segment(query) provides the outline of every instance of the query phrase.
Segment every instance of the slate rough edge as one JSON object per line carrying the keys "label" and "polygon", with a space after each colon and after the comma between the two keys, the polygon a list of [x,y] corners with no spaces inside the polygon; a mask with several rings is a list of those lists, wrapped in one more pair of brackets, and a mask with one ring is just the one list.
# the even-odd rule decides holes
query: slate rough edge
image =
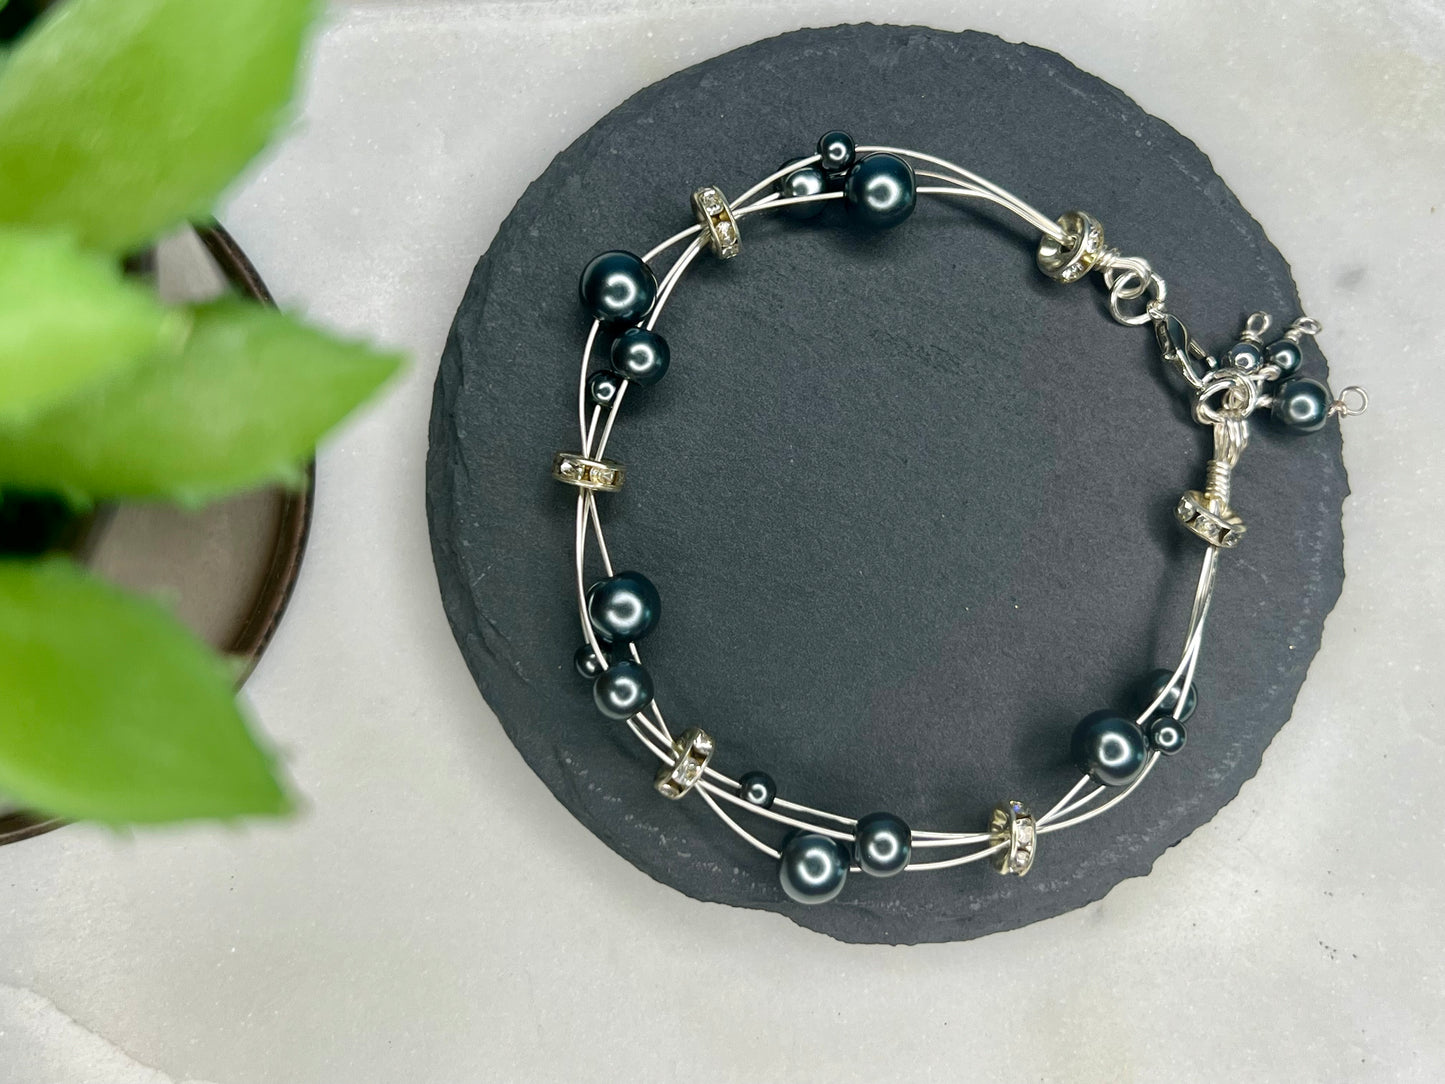
{"label": "slate rough edge", "polygon": [[[429,430],[426,502],[434,560],[439,572],[447,567],[455,577],[461,570],[458,554],[451,545],[446,520],[457,510],[434,501],[432,478],[444,469],[439,450],[452,450],[459,435],[451,426],[460,364],[453,341],[457,329],[451,328],[439,369]],[[1045,58],[1065,70],[1079,72],[1127,109],[1140,109],[1149,122],[1160,125],[1195,151],[1212,170],[1212,160],[1193,140],[1137,105],[1126,93],[1074,64],[1055,51],[970,30],[952,36],[988,38]],[[567,179],[560,171],[553,175],[552,165],[587,146],[595,134],[591,128],[554,157],[553,162],[528,187],[497,232],[499,238],[520,209],[536,201],[543,202]],[[864,22],[787,32],[730,50],[728,55],[738,55],[765,48],[782,39],[800,41],[809,35],[825,35],[838,30],[866,28],[892,32],[951,33],[917,25],[903,26]],[[479,645],[483,653],[504,662],[507,654],[497,651],[490,640],[503,637],[495,627],[468,627],[466,607],[455,606],[444,596],[447,615],[459,640]],[[809,912],[783,909],[761,900],[727,903],[698,896],[628,861],[660,884],[685,893],[698,902],[773,911],[814,932],[821,932],[844,943],[881,943],[876,941],[851,940],[801,921]],[[1157,861],[1211,819],[1213,815],[1179,835],[1152,858],[1124,865],[1117,881],[1085,899],[1075,910],[1099,902],[1119,883],[1149,875]],[[575,811],[562,794],[576,794],[577,778],[566,763],[565,750],[558,750],[555,775],[542,777],[554,797],[575,816]],[[465,308],[474,294],[485,294],[497,267],[490,250],[479,260],[460,307]],[[1221,182],[1215,198],[1254,225],[1264,246],[1274,247],[1263,227],[1239,201],[1231,189]],[[669,75],[634,93],[608,113],[621,111],[659,83],[698,76],[716,57]],[[591,819],[583,825],[627,861],[623,840],[600,822]],[[472,663],[473,653],[463,652],[484,700],[492,702],[493,677]],[[1276,299],[1298,309],[1298,288],[1287,262],[1281,260],[1292,297]],[[1237,797],[1245,782],[1258,773],[1258,761],[1217,806],[1222,808]],[[1341,546],[1338,585],[1322,610],[1326,618],[1342,591],[1344,572]],[[1007,931],[1048,919],[1023,919],[999,923],[990,933]],[[1323,619],[1305,648],[1311,660],[1317,653],[1323,636]],[[842,897],[830,907],[874,909],[874,904]],[[941,943],[959,938],[922,938],[884,942],[894,944]],[[463,466],[460,457],[448,454],[445,461],[454,468]],[[1256,250],[1262,262],[1268,251],[1256,241]],[[1264,744],[1266,752],[1279,732],[1275,730]],[[1182,163],[1171,161],[1173,167],[1189,176]],[[1351,493],[1346,477],[1341,501]],[[1337,446],[1341,441],[1336,429],[1330,438]],[[539,766],[528,764],[541,775]]]}

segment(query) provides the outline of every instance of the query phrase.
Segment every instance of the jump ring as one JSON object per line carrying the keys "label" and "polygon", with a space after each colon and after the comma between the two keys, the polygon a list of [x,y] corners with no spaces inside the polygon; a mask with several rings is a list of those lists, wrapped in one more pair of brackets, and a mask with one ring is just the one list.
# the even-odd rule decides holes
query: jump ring
{"label": "jump ring", "polygon": [[[1259,389],[1246,374],[1232,370],[1217,372],[1205,379],[1197,394],[1194,415],[1197,421],[1211,424],[1245,418],[1259,406]],[[1231,391],[1244,393],[1245,402],[1232,407],[1222,405],[1218,409],[1209,403],[1209,398],[1218,393],[1222,393],[1227,397]]]}
{"label": "jump ring", "polygon": [[[1118,322],[1127,326],[1141,326],[1153,319],[1153,311],[1157,311],[1156,303],[1163,304],[1167,292],[1164,280],[1151,270],[1143,271],[1131,266],[1120,268],[1118,275],[1105,274],[1110,288],[1108,304],[1111,315]],[[1139,299],[1147,294],[1152,295],[1150,300],[1139,312],[1131,313],[1124,310],[1121,303]]]}

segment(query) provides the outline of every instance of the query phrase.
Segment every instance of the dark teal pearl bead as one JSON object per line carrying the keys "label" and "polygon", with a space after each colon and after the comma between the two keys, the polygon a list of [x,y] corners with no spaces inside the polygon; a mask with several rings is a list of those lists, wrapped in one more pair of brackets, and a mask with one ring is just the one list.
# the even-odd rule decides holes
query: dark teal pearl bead
{"label": "dark teal pearl bead", "polygon": [[665,339],[654,331],[639,327],[632,327],[621,333],[613,343],[611,349],[612,367],[618,374],[642,386],[649,386],[658,382],[666,374],[670,361],[670,349]]}
{"label": "dark teal pearl bead", "polygon": [[[1173,675],[1173,671],[1166,669],[1156,669],[1140,682],[1136,690],[1134,700],[1136,711],[1142,713],[1166,687]],[[1174,688],[1162,701],[1151,717],[1172,716],[1179,697],[1178,689]],[[1194,714],[1198,701],[1197,686],[1191,682],[1185,696],[1184,707],[1180,717],[1181,721],[1187,720]]]}
{"label": "dark teal pearl bead", "polygon": [[817,145],[817,152],[820,156],[820,166],[824,173],[836,176],[846,173],[854,164],[856,156],[856,149],[854,141],[847,133],[840,131],[830,131],[820,138]]}
{"label": "dark teal pearl bead", "polygon": [[847,175],[844,190],[850,213],[855,221],[873,228],[892,228],[907,219],[916,207],[916,185],[912,168],[902,159],[892,154],[879,153],[868,156],[856,163]]}
{"label": "dark teal pearl bead", "polygon": [[641,319],[649,312],[656,298],[658,286],[653,272],[641,258],[630,252],[614,250],[602,253],[592,259],[583,270],[579,283],[579,292],[583,306],[596,318],[606,324],[631,323]]}
{"label": "dark teal pearl bead", "polygon": [[579,676],[589,680],[595,680],[603,671],[603,666],[589,644],[585,642],[575,651],[573,660],[574,666]]}
{"label": "dark teal pearl bead", "polygon": [[1316,432],[1325,425],[1333,398],[1328,388],[1320,382],[1312,379],[1296,377],[1282,383],[1275,389],[1271,413],[1274,419],[1290,430],[1301,433]]}
{"label": "dark teal pearl bead", "polygon": [[831,838],[818,833],[800,831],[789,835],[783,843],[779,861],[779,881],[785,893],[795,902],[812,905],[824,903],[837,897],[845,884],[848,872],[849,860],[843,848]]}
{"label": "dark teal pearl bead", "polygon": [[[774,186],[778,194],[783,199],[817,195],[827,190],[828,184],[826,176],[819,168],[809,166],[797,169],[779,179]],[[795,220],[806,220],[817,216],[823,209],[827,201],[817,200],[783,207],[777,212]]]}
{"label": "dark teal pearl bead", "polygon": [[594,700],[598,709],[603,715],[616,720],[625,720],[645,709],[653,698],[653,684],[649,673],[639,664],[629,659],[623,659],[613,663],[595,679],[593,690]]}
{"label": "dark teal pearl bead", "polygon": [[855,860],[863,872],[874,877],[891,877],[901,872],[908,864],[911,854],[911,828],[900,818],[887,812],[877,812],[866,815],[857,822],[853,849]]}
{"label": "dark teal pearl bead", "polygon": [[1269,345],[1265,351],[1265,361],[1274,365],[1280,369],[1280,380],[1294,375],[1302,366],[1303,356],[1299,345],[1288,339],[1281,339]]}
{"label": "dark teal pearl bead", "polygon": [[609,407],[615,399],[623,384],[623,380],[617,373],[607,370],[597,370],[588,376],[587,387],[589,399],[598,406]]}
{"label": "dark teal pearl bead", "polygon": [[1079,769],[1101,785],[1116,787],[1125,786],[1137,778],[1145,762],[1147,750],[1145,735],[1133,721],[1107,709],[1087,715],[1075,728],[1071,745],[1072,759]]}
{"label": "dark teal pearl bead", "polygon": [[1222,366],[1231,367],[1247,373],[1257,372],[1263,363],[1263,354],[1259,346],[1252,342],[1240,341],[1227,350],[1222,360]]}
{"label": "dark teal pearl bead", "polygon": [[593,584],[587,592],[588,616],[600,638],[613,643],[634,642],[647,636],[656,626],[660,617],[660,596],[654,585],[641,572],[622,572]]}
{"label": "dark teal pearl bead", "polygon": [[1148,735],[1150,746],[1165,756],[1171,756],[1183,749],[1187,740],[1187,731],[1183,723],[1166,716],[1154,719],[1148,726]]}
{"label": "dark teal pearl bead", "polygon": [[771,808],[777,795],[777,786],[772,777],[763,771],[751,771],[741,776],[738,781],[740,797],[748,803],[763,809]]}

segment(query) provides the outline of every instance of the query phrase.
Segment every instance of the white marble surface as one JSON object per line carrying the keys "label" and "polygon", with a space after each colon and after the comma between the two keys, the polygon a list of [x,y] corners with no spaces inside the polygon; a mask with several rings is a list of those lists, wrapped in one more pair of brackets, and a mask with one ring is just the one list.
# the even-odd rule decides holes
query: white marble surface
{"label": "white marble surface", "polygon": [[[1439,487],[1445,478],[1440,271],[1445,244],[1445,20],[1434,0],[1365,4],[1295,0],[1214,3],[715,3],[396,1],[337,6],[319,43],[303,117],[293,136],[237,190],[227,218],[280,297],[321,319],[408,348],[416,363],[392,395],[326,447],[310,555],[289,616],[249,693],[310,808],[293,824],[116,835],[74,827],[0,851],[0,1082],[646,1080],[1437,1081],[1445,1077],[1445,951],[1439,663],[1445,656]],[[1238,800],[1154,867],[1084,911],[972,944],[897,949],[838,945],[775,916],[697,904],[639,874],[575,823],[522,764],[469,681],[438,604],[422,509],[425,422],[437,355],[474,259],[525,185],[571,139],[633,90],[708,55],[790,28],[864,19],[984,29],[1061,50],[1194,138],[1291,260],[1339,378],[1369,385],[1375,408],[1347,430],[1346,584],[1295,714]]]}

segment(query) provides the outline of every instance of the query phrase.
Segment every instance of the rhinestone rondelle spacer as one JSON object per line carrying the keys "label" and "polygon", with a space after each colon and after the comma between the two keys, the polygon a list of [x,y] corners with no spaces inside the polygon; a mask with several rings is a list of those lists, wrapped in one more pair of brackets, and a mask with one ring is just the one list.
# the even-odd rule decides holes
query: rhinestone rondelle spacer
{"label": "rhinestone rondelle spacer", "polygon": [[720,190],[713,186],[706,186],[695,191],[691,196],[692,206],[697,220],[703,229],[705,246],[711,248],[715,255],[723,259],[731,259],[740,253],[740,233],[736,219],[730,206]]}
{"label": "rhinestone rondelle spacer", "polygon": [[1246,530],[1245,523],[1239,515],[1229,508],[1217,497],[1192,489],[1181,497],[1175,509],[1176,517],[1184,527],[1212,546],[1222,549],[1230,549],[1236,547]]}
{"label": "rhinestone rondelle spacer", "polygon": [[553,458],[552,477],[561,482],[586,490],[601,492],[615,492],[621,489],[625,478],[625,468],[619,463],[602,459],[592,459],[573,453],[558,452]]}
{"label": "rhinestone rondelle spacer", "polygon": [[993,859],[994,866],[1001,874],[1023,876],[1029,872],[1034,862],[1037,833],[1034,818],[1019,801],[1007,801],[993,810],[990,826],[990,842],[992,846],[1004,846]]}
{"label": "rhinestone rondelle spacer", "polygon": [[706,767],[714,752],[714,743],[712,737],[699,728],[690,728],[672,743],[672,750],[675,760],[672,766],[659,769],[655,781],[655,788],[665,797],[676,800],[686,795],[701,778]]}
{"label": "rhinestone rondelle spacer", "polygon": [[1041,239],[1037,254],[1037,264],[1044,273],[1056,281],[1071,283],[1083,278],[1097,263],[1104,250],[1104,232],[1101,222],[1083,211],[1070,211],[1059,217],[1057,223],[1067,236],[1062,243],[1047,235]]}

